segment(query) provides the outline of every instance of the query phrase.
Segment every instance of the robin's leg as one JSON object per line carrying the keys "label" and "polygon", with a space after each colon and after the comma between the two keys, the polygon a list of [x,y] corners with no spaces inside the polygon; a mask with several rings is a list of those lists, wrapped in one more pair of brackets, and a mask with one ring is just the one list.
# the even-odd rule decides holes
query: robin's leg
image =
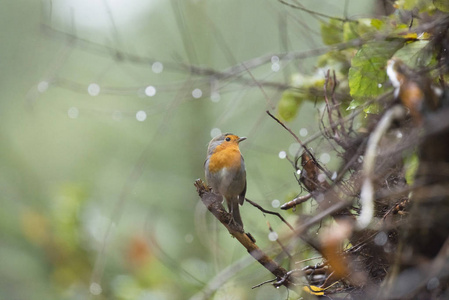
{"label": "robin's leg", "polygon": [[228,200],[227,198],[227,200],[229,211],[232,216],[233,220],[237,223],[243,228],[243,223],[240,214],[239,206],[239,202],[237,197],[233,197]]}

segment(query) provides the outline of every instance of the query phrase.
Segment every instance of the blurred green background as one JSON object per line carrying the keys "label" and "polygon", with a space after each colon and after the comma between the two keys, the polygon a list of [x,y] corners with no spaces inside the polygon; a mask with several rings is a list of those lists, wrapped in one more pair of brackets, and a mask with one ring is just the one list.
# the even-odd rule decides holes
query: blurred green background
{"label": "blurred green background", "polygon": [[[0,200],[0,299],[187,299],[208,289],[206,284],[219,283],[213,299],[285,299],[288,291],[266,285],[252,291],[252,286],[273,277],[249,257],[242,247],[206,212],[193,187],[194,180],[203,176],[203,164],[209,139],[221,131],[249,137],[241,146],[247,167],[248,181],[247,197],[267,208],[279,211],[276,207],[301,191],[295,179],[292,166],[277,155],[285,150],[292,158],[298,148],[292,137],[264,113],[268,109],[273,112],[283,90],[267,86],[262,91],[246,72],[224,79],[215,74],[194,74],[189,66],[229,73],[228,68],[259,57],[269,57],[256,67],[251,60],[247,66],[257,80],[288,84],[294,74],[313,72],[314,58],[285,62],[276,58],[279,53],[314,49],[322,46],[318,19],[273,0],[227,1],[60,0],[56,1],[4,0],[0,12],[0,138]],[[264,216],[256,209],[247,204],[241,208],[246,230],[254,235],[262,248],[280,252],[277,245],[268,240],[267,220],[280,235],[287,229],[273,216]],[[302,1],[307,8],[336,16],[358,16],[371,10],[372,3],[365,1]],[[309,100],[289,126],[305,139],[318,131],[319,105]],[[293,223],[296,214],[285,214]],[[318,156],[329,150],[325,148],[317,150]]]}

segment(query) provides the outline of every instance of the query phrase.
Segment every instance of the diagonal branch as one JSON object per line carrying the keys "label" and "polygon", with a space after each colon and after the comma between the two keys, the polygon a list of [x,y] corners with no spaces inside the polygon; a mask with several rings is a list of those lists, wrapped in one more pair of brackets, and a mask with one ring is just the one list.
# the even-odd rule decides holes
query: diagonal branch
{"label": "diagonal branch", "polygon": [[209,189],[201,179],[197,179],[194,184],[201,199],[207,208],[226,228],[232,236],[236,238],[247,250],[249,254],[253,257],[276,277],[277,281],[282,281],[282,285],[286,286],[287,288],[294,289],[295,285],[294,281],[290,277],[288,271],[275,262],[258,247],[255,243],[255,241],[249,233],[245,233],[242,227],[233,221],[232,217],[225,209],[222,204],[222,196],[214,193]]}

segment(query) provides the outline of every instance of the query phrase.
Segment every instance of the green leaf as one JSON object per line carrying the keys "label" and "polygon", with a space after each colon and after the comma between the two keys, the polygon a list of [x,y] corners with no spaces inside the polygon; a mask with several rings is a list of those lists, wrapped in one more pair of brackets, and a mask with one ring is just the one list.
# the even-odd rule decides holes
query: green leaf
{"label": "green leaf", "polygon": [[355,39],[359,37],[358,30],[358,23],[354,22],[345,22],[343,25],[343,37],[344,41],[349,41]]}
{"label": "green leaf", "polygon": [[378,114],[381,110],[381,109],[378,103],[374,102],[376,103],[373,103],[367,106],[364,110],[365,113],[368,114]]}
{"label": "green leaf", "polygon": [[449,2],[446,0],[433,0],[433,3],[437,9],[443,12],[449,12]]}
{"label": "green leaf", "polygon": [[351,62],[351,67],[349,71],[349,81],[350,93],[353,98],[357,100],[373,98],[385,92],[384,85],[386,78],[385,66],[387,61],[399,48],[404,42],[400,40],[387,40],[383,41],[378,41],[365,44],[355,55]]}
{"label": "green leaf", "polygon": [[299,109],[301,103],[303,102],[300,93],[296,93],[290,90],[288,90],[283,93],[281,98],[278,104],[278,113],[281,118],[286,121],[289,121],[295,118]]}
{"label": "green leaf", "polygon": [[428,41],[420,40],[419,40],[406,44],[396,52],[394,53],[394,57],[401,59],[405,63],[410,67],[414,68],[418,66],[427,66],[430,62],[432,57],[429,53],[425,53],[421,51],[428,43]]}
{"label": "green leaf", "polygon": [[353,99],[350,103],[347,108],[347,110],[351,110],[355,109],[364,104],[364,101]]}
{"label": "green leaf", "polygon": [[343,22],[336,19],[330,19],[329,23],[322,22],[321,25],[321,33],[322,39],[324,44],[329,45],[331,45],[343,42]]}
{"label": "green leaf", "polygon": [[418,168],[419,160],[417,153],[414,153],[404,158],[406,159],[404,160],[405,170],[405,178],[407,182],[410,186],[413,185],[414,180],[416,172]]}
{"label": "green leaf", "polygon": [[385,23],[383,20],[377,19],[371,19],[371,25],[377,29],[377,30],[381,30],[384,27]]}
{"label": "green leaf", "polygon": [[[400,0],[396,1],[396,6],[401,9],[407,10],[411,10],[418,9],[419,12],[425,12],[432,13],[435,8],[434,3],[437,1],[427,0]],[[442,2],[447,2],[447,0],[439,0]]]}
{"label": "green leaf", "polygon": [[407,10],[411,10],[418,6],[420,0],[399,0],[395,2],[396,6],[401,9]]}

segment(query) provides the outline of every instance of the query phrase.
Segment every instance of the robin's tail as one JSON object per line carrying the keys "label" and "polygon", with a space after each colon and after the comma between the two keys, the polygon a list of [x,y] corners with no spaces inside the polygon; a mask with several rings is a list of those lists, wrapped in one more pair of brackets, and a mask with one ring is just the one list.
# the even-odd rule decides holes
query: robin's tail
{"label": "robin's tail", "polygon": [[230,197],[230,199],[227,199],[227,203],[228,205],[229,211],[232,215],[235,222],[241,225],[243,229],[243,223],[240,215],[239,206],[239,201],[238,197]]}

